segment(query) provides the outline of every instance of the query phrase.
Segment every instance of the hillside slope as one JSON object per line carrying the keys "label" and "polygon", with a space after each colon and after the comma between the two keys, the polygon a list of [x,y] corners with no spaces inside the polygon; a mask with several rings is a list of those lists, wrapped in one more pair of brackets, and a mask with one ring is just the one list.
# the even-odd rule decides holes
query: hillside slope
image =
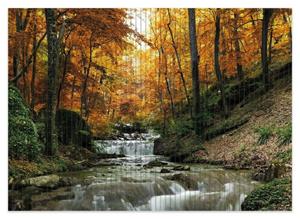
{"label": "hillside slope", "polygon": [[[209,140],[204,142],[204,146],[208,152],[207,159],[212,160],[221,160],[229,162],[234,162],[235,160],[241,162],[242,160],[238,159],[243,152],[246,159],[247,158],[247,154],[250,155],[249,159],[254,158],[257,160],[261,160],[270,161],[291,149],[291,143],[283,145],[279,142],[280,140],[278,135],[281,129],[284,130],[291,125],[292,113],[292,90],[291,77],[278,80],[269,92],[261,96],[255,97],[255,99],[243,106],[238,105],[231,113],[231,117],[238,116],[247,116],[249,120],[238,128]],[[258,141],[261,136],[265,130],[265,135],[269,135],[269,136],[265,143],[259,144]],[[250,159],[249,164],[250,166],[252,164]]]}

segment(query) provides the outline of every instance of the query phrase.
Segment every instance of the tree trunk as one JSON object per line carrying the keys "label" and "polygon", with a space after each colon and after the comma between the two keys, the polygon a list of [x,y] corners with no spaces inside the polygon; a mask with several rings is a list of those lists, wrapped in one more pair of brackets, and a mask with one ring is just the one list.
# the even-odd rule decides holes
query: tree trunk
{"label": "tree trunk", "polygon": [[173,98],[169,82],[167,75],[168,69],[167,65],[168,66],[166,54],[165,55],[163,47],[161,47],[161,51],[162,57],[164,57],[165,61],[164,59],[164,63],[165,69],[164,70],[165,82],[167,90],[170,100],[171,109],[173,120],[175,117],[175,110]]}
{"label": "tree trunk", "polygon": [[193,105],[193,113],[194,129],[196,134],[199,135],[201,134],[201,130],[200,111],[200,92],[199,71],[198,67],[199,61],[197,45],[196,31],[195,16],[195,9],[188,9],[189,23],[189,31],[190,45],[191,63],[192,75]]}
{"label": "tree trunk", "polygon": [[182,67],[181,62],[180,56],[178,52],[177,47],[175,42],[173,33],[171,27],[171,16],[170,11],[168,8],[169,23],[167,24],[168,28],[171,38],[172,42],[172,46],[174,50],[177,62],[180,75],[181,80],[185,93],[185,94],[189,109],[190,109],[190,115],[192,118],[192,111],[190,102],[190,98],[188,94],[186,83],[184,76]]}
{"label": "tree trunk", "polygon": [[221,98],[223,110],[223,114],[226,118],[228,115],[228,111],[227,107],[225,94],[224,87],[224,83],[223,76],[220,69],[219,58],[219,48],[220,30],[220,15],[218,10],[216,11],[215,28],[215,33],[214,52],[214,61],[215,73],[218,81],[219,87],[221,94]]}
{"label": "tree trunk", "polygon": [[63,68],[61,82],[60,81],[57,93],[57,100],[56,109],[59,109],[60,108],[60,104],[61,94],[65,80],[66,75],[67,71],[67,66],[71,51],[71,50],[70,48],[66,54],[65,53]]}
{"label": "tree trunk", "polygon": [[47,111],[45,129],[46,127],[46,137],[45,154],[51,156],[55,154],[56,145],[57,141],[57,138],[55,130],[55,113],[56,85],[56,81],[58,66],[58,59],[59,61],[58,52],[59,50],[58,45],[57,32],[56,28],[55,11],[54,9],[45,9],[46,21],[47,38],[48,44],[48,79],[47,83],[48,87],[47,96],[48,97],[47,102]]}
{"label": "tree trunk", "polygon": [[36,68],[36,53],[33,52],[36,50],[37,42],[36,36],[37,32],[36,14],[36,11],[34,11],[34,19],[33,36],[33,41],[32,52],[33,56],[32,69],[31,89],[31,100],[30,107],[33,113],[33,115],[35,115],[34,111],[35,101],[35,86]]}
{"label": "tree trunk", "polygon": [[263,72],[263,79],[264,83],[265,91],[268,91],[269,90],[271,85],[269,72],[268,65],[268,49],[267,51],[268,43],[268,32],[269,22],[273,12],[272,9],[263,9],[263,16],[262,31],[262,35],[261,54],[261,60]]}
{"label": "tree trunk", "polygon": [[92,34],[90,37],[89,60],[88,65],[89,66],[85,66],[84,69],[85,77],[82,85],[81,102],[81,115],[85,117],[88,115],[87,97],[87,91],[89,75],[92,61],[92,54],[93,50],[92,39]]}
{"label": "tree trunk", "polygon": [[[19,48],[16,48],[16,51],[14,52],[13,59],[13,74],[15,78],[18,73],[19,59]],[[21,32],[21,14],[20,9],[16,9],[16,31],[17,33]],[[16,87],[17,85],[17,81],[14,81],[13,83]]]}
{"label": "tree trunk", "polygon": [[238,21],[239,17],[238,13],[234,13],[234,27],[233,31],[234,35],[234,44],[235,48],[236,64],[237,74],[240,81],[243,81],[244,77],[243,66],[242,68],[241,59],[241,53],[239,41],[238,30]]}

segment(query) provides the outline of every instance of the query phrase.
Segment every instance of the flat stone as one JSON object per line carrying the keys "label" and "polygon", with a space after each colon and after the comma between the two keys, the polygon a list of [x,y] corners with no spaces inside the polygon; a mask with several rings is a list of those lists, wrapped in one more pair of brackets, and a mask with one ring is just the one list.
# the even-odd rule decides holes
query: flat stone
{"label": "flat stone", "polygon": [[29,178],[22,180],[20,183],[21,186],[33,186],[43,188],[55,188],[59,185],[60,179],[61,178],[57,175],[52,174],[52,175],[41,176],[37,177]]}

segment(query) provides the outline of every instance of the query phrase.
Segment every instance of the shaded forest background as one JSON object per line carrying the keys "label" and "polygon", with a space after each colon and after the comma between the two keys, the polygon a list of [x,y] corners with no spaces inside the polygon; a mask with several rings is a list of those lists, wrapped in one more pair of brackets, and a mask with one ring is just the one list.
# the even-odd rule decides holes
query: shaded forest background
{"label": "shaded forest background", "polygon": [[[266,92],[272,85],[272,71],[277,68],[291,61],[292,43],[291,20],[291,9],[198,9],[194,10],[180,9],[52,9],[48,10],[36,9],[9,9],[9,82],[19,89],[34,118],[46,114],[46,144],[52,145],[55,112],[59,109],[67,109],[77,112],[90,125],[94,136],[105,136],[111,134],[113,125],[117,122],[141,122],[146,125],[158,126],[163,132],[180,118],[192,121],[195,132],[200,135],[203,131],[202,127],[209,125],[219,112],[226,119],[230,114],[231,107],[226,98],[226,84],[239,83],[240,90],[246,89],[247,80],[253,78],[261,80]],[[217,89],[219,94],[214,96],[209,96],[209,90]],[[239,93],[237,98],[242,100],[247,90]],[[209,101],[202,99],[208,94]]]}

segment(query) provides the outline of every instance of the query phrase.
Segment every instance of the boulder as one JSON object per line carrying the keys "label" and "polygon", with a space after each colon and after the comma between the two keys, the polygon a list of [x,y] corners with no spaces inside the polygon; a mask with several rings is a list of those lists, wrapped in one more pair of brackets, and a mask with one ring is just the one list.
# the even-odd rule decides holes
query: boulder
{"label": "boulder", "polygon": [[20,182],[20,186],[24,186],[22,187],[28,186],[32,186],[42,188],[49,188],[53,189],[59,186],[60,181],[60,177],[57,175],[52,174],[52,175],[41,176],[37,177],[29,178],[25,179]]}
{"label": "boulder", "polygon": [[184,166],[178,165],[174,167],[173,170],[176,171],[190,171],[190,166]]}
{"label": "boulder", "polygon": [[168,163],[166,162],[161,161],[157,159],[152,161],[151,161],[145,165],[143,166],[146,168],[159,167],[168,165]]}
{"label": "boulder", "polygon": [[175,173],[175,174],[164,176],[162,177],[168,180],[175,181],[182,185],[185,189],[195,190],[198,189],[198,181],[196,177],[190,174],[179,173]]}
{"label": "boulder", "polygon": [[59,109],[56,113],[56,126],[57,128],[58,138],[61,143],[65,145],[73,144],[75,145],[84,147],[90,150],[92,147],[92,136],[90,128],[84,119],[76,112],[70,110],[64,109]]}
{"label": "boulder", "polygon": [[170,173],[172,171],[168,170],[170,169],[162,168],[160,172],[161,173]]}

